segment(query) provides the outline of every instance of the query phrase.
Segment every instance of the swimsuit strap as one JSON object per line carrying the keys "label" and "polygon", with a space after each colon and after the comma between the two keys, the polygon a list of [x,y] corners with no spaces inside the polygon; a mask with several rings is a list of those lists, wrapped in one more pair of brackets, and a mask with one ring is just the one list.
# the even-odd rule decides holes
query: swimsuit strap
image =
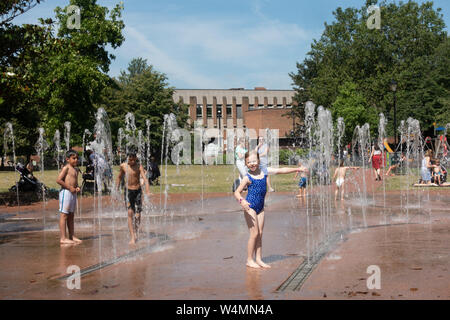
{"label": "swimsuit strap", "polygon": [[250,174],[251,173],[247,173],[247,175],[253,183],[254,180],[262,180],[266,178],[267,176],[267,174],[264,174],[264,177],[260,179],[252,178]]}

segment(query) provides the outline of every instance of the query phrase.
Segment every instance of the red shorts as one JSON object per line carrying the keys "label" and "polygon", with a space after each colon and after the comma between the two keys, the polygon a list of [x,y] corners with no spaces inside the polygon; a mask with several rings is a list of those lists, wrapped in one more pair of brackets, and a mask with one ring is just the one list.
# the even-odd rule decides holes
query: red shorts
{"label": "red shorts", "polygon": [[382,158],[382,156],[380,155],[374,155],[372,158],[372,167],[375,169],[380,169]]}

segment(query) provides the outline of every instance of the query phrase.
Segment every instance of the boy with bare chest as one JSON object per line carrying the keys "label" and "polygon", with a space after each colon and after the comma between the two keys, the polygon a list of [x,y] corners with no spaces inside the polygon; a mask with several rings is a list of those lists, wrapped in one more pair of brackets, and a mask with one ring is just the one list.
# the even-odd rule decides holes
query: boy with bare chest
{"label": "boy with bare chest", "polygon": [[[81,243],[82,241],[74,236],[74,214],[77,202],[77,192],[81,191],[78,185],[78,168],[76,168],[78,161],[78,155],[73,149],[66,152],[66,160],[67,164],[63,167],[56,181],[62,188],[59,195],[59,202],[60,220],[59,224],[60,230],[60,244],[72,244]],[[69,234],[66,238],[66,224]]]}
{"label": "boy with bare chest", "polygon": [[149,185],[142,165],[137,162],[137,158],[135,152],[129,152],[127,162],[122,163],[120,166],[120,171],[116,183],[116,188],[118,188],[123,178],[125,177],[125,182],[127,186],[125,196],[125,200],[128,211],[128,225],[131,239],[129,243],[131,244],[135,244],[137,240],[138,229],[140,222],[140,215],[142,211],[142,190],[140,181],[141,177],[144,181],[146,189],[146,193],[150,196]]}

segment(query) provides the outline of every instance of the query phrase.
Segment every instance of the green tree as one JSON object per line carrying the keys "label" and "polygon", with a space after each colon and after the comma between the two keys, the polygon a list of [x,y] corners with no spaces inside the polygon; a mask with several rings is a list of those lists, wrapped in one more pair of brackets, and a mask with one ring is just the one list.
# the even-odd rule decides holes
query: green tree
{"label": "green tree", "polygon": [[400,107],[398,113],[400,119],[405,119],[410,116],[414,118],[422,120],[422,129],[428,130],[428,135],[432,130],[433,121],[443,126],[450,121],[450,39],[448,38],[438,46],[432,55],[419,57],[412,61],[410,68],[399,73],[398,78],[400,83],[403,83],[407,90],[399,90],[398,95],[403,103],[404,108]]}
{"label": "green tree", "polygon": [[151,124],[151,139],[152,153],[156,156],[160,155],[160,150],[162,135],[164,116],[165,114],[174,113],[177,117],[177,122],[180,127],[185,127],[188,116],[188,106],[185,104],[180,104],[174,103],[173,98],[174,88],[168,86],[166,75],[157,71],[142,58],[137,58],[130,61],[127,71],[122,71],[118,81],[116,80],[115,85],[104,90],[103,97],[103,101],[97,106],[105,108],[109,116],[112,133],[113,137],[113,141],[117,141],[117,133],[120,127],[125,128],[125,116],[129,111],[135,115],[136,127],[146,133],[146,120],[149,119]]}
{"label": "green tree", "polygon": [[374,108],[368,108],[368,104],[364,97],[360,92],[356,84],[351,82],[346,82],[339,87],[339,88],[337,97],[331,108],[333,119],[341,117],[344,119],[345,125],[345,131],[342,142],[343,145],[351,142],[355,128],[359,125],[361,126],[366,123],[370,124],[371,135],[376,134],[377,130],[376,130],[378,123],[378,115]]}
{"label": "green tree", "polygon": [[[84,128],[91,128],[94,123],[95,104],[104,88],[113,83],[107,74],[111,60],[115,58],[104,49],[109,45],[113,48],[120,46],[124,39],[122,33],[124,26],[121,16],[122,6],[118,5],[111,9],[97,5],[95,0],[71,0],[69,4],[81,7],[81,29],[68,29],[66,8],[55,8],[57,21],[40,19],[40,25],[31,25],[15,26],[9,23],[2,26],[1,40],[8,45],[1,48],[1,70],[3,75],[0,82],[0,94],[3,100],[2,109],[6,111],[0,115],[0,127],[7,121],[12,121],[17,135],[18,154],[29,154],[33,152],[34,143],[37,139],[37,127],[43,126],[49,139],[57,129],[62,130],[64,121],[72,122],[72,145],[80,143]],[[57,23],[61,27],[55,31]],[[27,3],[32,1],[21,1]]]}
{"label": "green tree", "polygon": [[48,52],[48,64],[36,66],[36,71],[42,75],[39,79],[41,89],[40,93],[48,102],[48,106],[42,116],[42,121],[47,132],[54,132],[57,128],[61,128],[64,121],[70,121],[72,125],[73,139],[75,143],[80,143],[85,128],[91,128],[95,122],[94,116],[96,111],[95,104],[99,101],[102,90],[113,83],[107,74],[111,60],[116,58],[105,49],[109,45],[114,49],[121,45],[124,40],[122,33],[124,24],[121,18],[122,5],[118,4],[111,11],[107,8],[96,4],[96,0],[71,0],[69,5],[75,5],[81,8],[81,20],[80,29],[68,29],[67,24],[68,15],[65,8],[56,7],[55,11],[60,27],[56,41],[60,44],[59,50]]}
{"label": "green tree", "polygon": [[43,0],[3,0],[0,4],[0,26],[4,26],[10,24],[13,19],[18,16],[26,12],[41,2]]}
{"label": "green tree", "polygon": [[[331,24],[325,23],[325,29],[320,39],[312,42],[311,49],[303,62],[297,64],[297,72],[290,74],[294,82],[300,110],[306,100],[313,100],[317,105],[331,106],[336,101],[343,83],[350,81],[357,85],[369,108],[373,109],[377,114],[381,112],[385,113],[389,120],[388,127],[389,133],[393,135],[393,95],[388,86],[393,78],[398,81],[397,106],[399,120],[404,119],[407,114],[413,115],[420,121],[423,128],[427,130],[432,124],[431,118],[439,117],[445,97],[443,81],[433,81],[424,74],[434,74],[430,66],[437,63],[436,51],[443,50],[439,57],[446,53],[444,44],[447,40],[444,21],[439,9],[433,9],[433,2],[419,4],[413,1],[394,3],[384,1],[368,0],[362,8],[338,8],[333,12],[335,19]],[[373,4],[378,4],[381,10],[381,30],[369,29],[366,23],[369,17],[366,9]],[[446,72],[443,77],[448,79],[448,69],[442,66],[441,71]],[[421,97],[424,89],[428,94]]]}
{"label": "green tree", "polygon": [[123,84],[128,84],[130,83],[132,78],[143,73],[149,66],[148,67],[147,59],[139,58],[135,58],[130,62],[128,68],[127,67],[128,74],[126,71],[122,70],[119,77],[119,81]]}
{"label": "green tree", "polygon": [[[30,73],[30,64],[34,61],[39,61],[41,54],[40,49],[50,35],[47,27],[43,26],[26,24],[19,26],[12,24],[12,20],[19,15],[29,10],[41,2],[41,0],[6,0],[1,2],[0,7],[0,108],[0,134],[3,135],[6,122],[11,122],[14,128],[16,151],[17,155],[28,155],[34,152],[34,143],[37,139],[39,122],[39,98],[36,94],[36,89],[33,78]],[[0,153],[3,154],[3,144],[0,144]]]}

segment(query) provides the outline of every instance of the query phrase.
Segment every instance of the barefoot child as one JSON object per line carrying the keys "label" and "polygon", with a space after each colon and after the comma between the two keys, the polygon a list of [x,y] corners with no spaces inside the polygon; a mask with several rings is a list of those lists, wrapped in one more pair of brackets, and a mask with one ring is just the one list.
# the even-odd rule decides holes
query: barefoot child
{"label": "barefoot child", "polygon": [[406,159],[404,152],[402,152],[402,154],[399,160],[399,162],[394,164],[390,166],[386,174],[386,176],[392,175],[392,176],[396,174],[392,173],[391,175],[391,171],[397,168],[399,168],[403,167]]}
{"label": "barefoot child", "polygon": [[336,181],[336,185],[337,187],[335,193],[335,200],[337,200],[338,194],[340,190],[341,192],[341,200],[345,199],[344,198],[344,189],[345,177],[347,169],[360,169],[357,167],[348,167],[344,166],[344,160],[340,160],[339,166],[335,171],[333,178],[333,180],[337,177]]}
{"label": "barefoot child", "polygon": [[[62,169],[56,181],[62,188],[59,194],[59,203],[60,219],[59,223],[60,231],[60,244],[70,244],[81,243],[82,241],[74,236],[74,216],[77,200],[77,192],[81,191],[78,185],[78,170],[76,167],[78,163],[78,154],[73,150],[68,150],[66,154],[66,164]],[[66,224],[69,234],[66,238]]]}
{"label": "barefoot child", "polygon": [[382,154],[383,156],[383,154],[378,144],[376,144],[372,147],[372,151],[369,158],[369,163],[370,161],[372,162],[372,166],[374,170],[376,177],[375,181],[380,181],[382,180],[381,175],[381,167],[383,163]]}
{"label": "barefoot child", "polygon": [[[133,151],[128,153],[128,157],[127,162],[122,163],[120,166],[120,171],[116,181],[116,188],[119,188],[122,179],[124,176],[128,187],[128,192],[124,195],[127,209],[128,209],[128,225],[131,239],[129,243],[131,244],[135,244],[137,240],[138,230],[140,222],[140,215],[142,211],[142,191],[140,181],[141,178],[145,181],[146,192],[150,197],[149,184],[142,165],[138,163],[136,153]],[[134,217],[134,223],[132,222]]]}
{"label": "barefoot child", "polygon": [[438,185],[441,185],[442,175],[443,175],[440,164],[440,160],[438,159],[437,159],[434,161],[435,167],[433,168],[432,175],[434,179],[434,183]]}
{"label": "barefoot child", "polygon": [[293,179],[295,181],[297,177],[299,172],[300,172],[300,178],[298,186],[299,186],[299,194],[295,196],[298,197],[302,197],[302,189],[303,191],[303,196],[306,197],[306,190],[307,182],[308,168],[302,165],[301,161],[298,161],[298,166],[300,167],[300,171],[297,171]]}
{"label": "barefoot child", "polygon": [[[245,217],[250,233],[247,248],[247,266],[254,268],[270,268],[270,266],[262,261],[262,239],[264,223],[264,201],[267,190],[267,178],[268,174],[286,174],[300,171],[300,168],[283,168],[277,169],[269,167],[264,172],[259,165],[259,156],[257,152],[246,152],[245,158],[246,164],[249,170],[247,174],[242,180],[240,185],[234,193],[235,198],[237,199],[243,208]],[[241,193],[246,186],[248,189],[248,193],[246,199],[241,197]]]}

